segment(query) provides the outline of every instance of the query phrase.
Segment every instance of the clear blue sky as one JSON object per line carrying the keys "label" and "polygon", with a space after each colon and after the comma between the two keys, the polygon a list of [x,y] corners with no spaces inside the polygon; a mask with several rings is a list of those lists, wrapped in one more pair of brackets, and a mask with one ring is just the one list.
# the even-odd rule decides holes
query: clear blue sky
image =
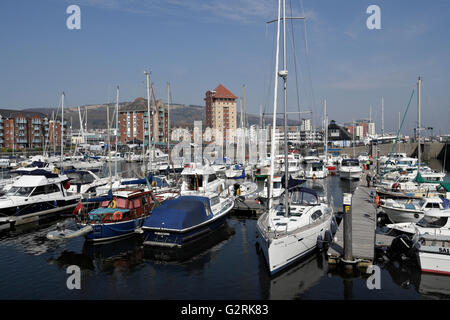
{"label": "clear blue sky", "polygon": [[[157,98],[167,100],[166,82],[171,82],[173,102],[203,105],[205,92],[221,83],[238,96],[242,96],[242,84],[246,85],[247,112],[257,114],[260,104],[271,113],[274,63],[273,55],[275,24],[267,26],[265,22],[276,17],[276,0],[167,0],[163,1],[141,0],[13,0],[1,0],[0,5],[0,108],[49,107],[58,105],[61,92],[66,91],[66,104],[72,106],[115,101],[115,85],[121,86],[121,101],[128,101],[146,95],[144,70],[151,70]],[[304,6],[309,54],[305,51],[304,22],[295,20],[294,29],[301,108],[315,111],[314,120],[318,126],[322,116],[323,100],[327,100],[329,118],[341,122],[368,117],[370,105],[379,132],[381,121],[381,96],[385,101],[385,132],[398,129],[398,111],[403,113],[419,75],[423,77],[422,124],[435,127],[435,132],[447,133],[450,103],[450,43],[448,33],[450,29],[450,0],[419,1],[403,0],[390,1],[370,0],[291,0],[294,15],[301,15]],[[289,32],[288,66],[289,110],[297,111],[296,78],[291,45],[292,39]],[[81,30],[67,30],[66,25],[66,7],[75,3],[81,7]],[[377,4],[381,9],[381,30],[370,30],[366,28],[367,6]],[[418,116],[415,96],[406,120],[404,133],[410,134]]]}

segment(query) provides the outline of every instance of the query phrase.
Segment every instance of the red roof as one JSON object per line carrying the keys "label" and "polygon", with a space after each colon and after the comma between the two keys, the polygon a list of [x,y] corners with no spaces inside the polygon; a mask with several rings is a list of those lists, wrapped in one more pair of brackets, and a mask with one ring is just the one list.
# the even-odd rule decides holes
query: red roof
{"label": "red roof", "polygon": [[220,84],[215,88],[214,92],[215,90],[214,98],[218,98],[237,99],[237,97],[221,84]]}

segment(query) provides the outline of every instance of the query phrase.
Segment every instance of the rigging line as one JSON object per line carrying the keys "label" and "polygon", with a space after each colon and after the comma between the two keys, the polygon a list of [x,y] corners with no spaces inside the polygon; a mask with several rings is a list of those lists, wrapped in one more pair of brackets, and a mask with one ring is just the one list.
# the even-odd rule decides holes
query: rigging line
{"label": "rigging line", "polygon": [[[307,67],[308,73],[308,77],[311,89],[312,99],[312,108],[315,112],[315,104],[316,106],[315,99],[315,95],[312,82],[311,72],[310,68],[309,51],[307,36],[307,30],[306,19],[303,19],[304,26],[304,30],[305,50]],[[299,0],[302,13],[302,16],[305,17],[305,14],[303,4],[303,0]]]}
{"label": "rigging line", "polygon": [[387,167],[387,165],[389,162],[394,149],[396,144],[398,140],[398,137],[403,126],[404,121],[406,117],[406,115],[410,106],[411,101],[414,95],[414,90],[413,88],[411,95],[405,112],[402,119],[400,127],[397,132],[397,135],[395,140],[392,146],[391,151],[389,154],[388,160],[387,160],[384,168],[383,173],[380,178],[380,182],[381,184],[384,175],[385,175]]}
{"label": "rigging line", "polygon": [[[301,125],[301,111],[299,99],[299,87],[298,78],[297,63],[297,59],[295,46],[295,42],[293,20],[291,19],[290,21],[291,25],[291,29],[292,43],[294,58],[294,63],[295,77],[296,85],[297,105],[299,113],[299,115],[298,113],[300,125]],[[290,13],[293,17],[292,2],[291,0],[289,1],[290,9]]]}

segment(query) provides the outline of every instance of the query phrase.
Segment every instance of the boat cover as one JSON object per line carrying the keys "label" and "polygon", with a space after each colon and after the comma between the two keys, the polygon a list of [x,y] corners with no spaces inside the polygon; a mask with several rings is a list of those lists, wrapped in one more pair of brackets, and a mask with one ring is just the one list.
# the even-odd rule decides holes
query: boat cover
{"label": "boat cover", "polygon": [[143,226],[151,228],[171,229],[180,230],[197,225],[209,219],[213,215],[209,214],[206,214],[210,212],[209,202],[209,198],[197,196],[180,196],[179,198],[164,201],[160,206],[154,209],[149,217],[145,219]]}

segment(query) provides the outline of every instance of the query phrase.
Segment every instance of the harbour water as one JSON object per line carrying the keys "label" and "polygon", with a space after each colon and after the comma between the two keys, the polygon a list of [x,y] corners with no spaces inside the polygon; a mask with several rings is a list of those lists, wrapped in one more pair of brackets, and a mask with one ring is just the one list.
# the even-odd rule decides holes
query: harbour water
{"label": "harbour water", "polygon": [[[368,274],[346,276],[343,272],[328,265],[325,253],[314,253],[276,277],[270,277],[262,256],[256,251],[256,218],[237,217],[232,214],[228,219],[226,227],[217,232],[209,239],[188,252],[169,250],[150,250],[144,247],[139,236],[107,244],[95,245],[87,244],[83,237],[59,241],[48,240],[45,234],[55,229],[56,222],[38,226],[29,226],[24,230],[1,235],[0,247],[0,299],[85,299],[159,299],[194,300],[297,299],[332,300],[353,299],[407,300],[420,299],[450,299],[450,277],[420,273],[419,267],[413,262],[397,263],[385,261],[381,254],[375,262],[381,271],[380,289],[369,289],[367,285]],[[333,197],[335,208],[342,208],[342,193],[353,191],[357,184],[341,180],[338,176],[330,176],[324,180],[307,181],[305,185]],[[69,290],[66,283],[69,276],[66,268],[75,264],[81,268],[81,288]],[[62,221],[69,227],[73,221],[68,217]],[[440,164],[434,164],[438,170]]]}

